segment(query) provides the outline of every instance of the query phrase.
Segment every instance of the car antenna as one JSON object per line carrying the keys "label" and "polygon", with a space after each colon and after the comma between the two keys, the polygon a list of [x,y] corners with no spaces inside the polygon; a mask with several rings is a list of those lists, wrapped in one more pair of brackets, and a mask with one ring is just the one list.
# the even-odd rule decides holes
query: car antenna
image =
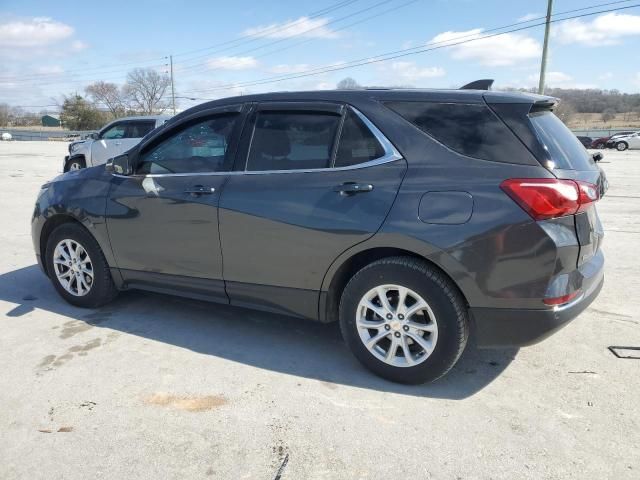
{"label": "car antenna", "polygon": [[460,90],[490,90],[494,82],[494,79],[481,79],[469,83],[461,87],[460,86]]}

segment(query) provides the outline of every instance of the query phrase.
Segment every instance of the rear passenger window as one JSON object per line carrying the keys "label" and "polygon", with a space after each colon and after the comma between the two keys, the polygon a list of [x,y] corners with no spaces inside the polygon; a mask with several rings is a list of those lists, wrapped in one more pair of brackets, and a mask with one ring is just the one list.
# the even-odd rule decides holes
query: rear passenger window
{"label": "rear passenger window", "polygon": [[268,112],[259,112],[257,116],[246,169],[251,171],[314,169],[329,167],[332,152],[340,119],[340,116],[334,114],[302,112]]}
{"label": "rear passenger window", "polygon": [[385,152],[383,148],[373,134],[360,118],[352,111],[348,110],[343,127],[334,166],[339,167],[354,165],[370,161],[383,156]]}
{"label": "rear passenger window", "polygon": [[517,163],[517,158],[528,154],[525,148],[514,135],[486,105],[447,103],[417,102],[388,102],[387,106],[426,133],[456,152],[475,158],[510,163]]}
{"label": "rear passenger window", "polygon": [[128,122],[127,127],[126,138],[142,138],[148,133],[155,128],[155,120],[151,120],[149,121],[132,121]]}

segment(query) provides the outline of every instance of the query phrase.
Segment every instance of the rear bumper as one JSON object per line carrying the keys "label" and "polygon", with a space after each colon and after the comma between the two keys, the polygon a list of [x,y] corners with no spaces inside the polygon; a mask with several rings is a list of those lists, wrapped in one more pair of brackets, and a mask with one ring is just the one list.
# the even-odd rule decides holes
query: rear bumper
{"label": "rear bumper", "polygon": [[540,310],[522,309],[471,308],[470,312],[472,316],[478,346],[482,348],[516,347],[532,345],[541,341],[562,328],[589,306],[598,295],[604,283],[604,277],[602,269],[593,279],[587,291],[577,299],[568,304],[551,309]]}

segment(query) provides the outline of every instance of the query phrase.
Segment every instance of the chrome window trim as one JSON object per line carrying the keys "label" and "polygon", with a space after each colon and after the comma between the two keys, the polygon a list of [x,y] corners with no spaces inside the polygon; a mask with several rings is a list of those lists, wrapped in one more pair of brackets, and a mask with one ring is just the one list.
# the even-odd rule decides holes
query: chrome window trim
{"label": "chrome window trim", "polygon": [[374,124],[363,114],[358,110],[350,105],[346,107],[350,109],[358,116],[374,135],[385,151],[384,155],[372,160],[358,164],[341,167],[328,167],[312,169],[269,170],[257,171],[250,171],[246,170],[240,171],[216,172],[169,173],[165,174],[145,174],[123,175],[113,173],[114,176],[128,178],[132,177],[141,178],[185,177],[190,176],[208,176],[231,175],[257,175],[280,174],[325,172],[342,171],[349,171],[372,167],[399,160],[403,158],[399,152],[394,146]]}

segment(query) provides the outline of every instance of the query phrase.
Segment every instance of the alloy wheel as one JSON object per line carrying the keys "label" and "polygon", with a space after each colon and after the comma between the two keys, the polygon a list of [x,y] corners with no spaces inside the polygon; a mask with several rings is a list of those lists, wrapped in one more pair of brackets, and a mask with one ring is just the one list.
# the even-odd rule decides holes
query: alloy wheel
{"label": "alloy wheel", "polygon": [[86,296],[90,291],[94,282],[94,274],[93,265],[86,249],[76,241],[71,239],[64,239],[56,245],[53,255],[53,265],[57,280],[66,291],[75,296]]}
{"label": "alloy wheel", "polygon": [[356,314],[356,324],[360,339],[371,354],[385,363],[395,367],[412,367],[425,361],[433,353],[438,337],[438,328],[435,316],[428,303],[418,294],[412,290],[399,285],[381,285],[368,291],[359,302]]}

